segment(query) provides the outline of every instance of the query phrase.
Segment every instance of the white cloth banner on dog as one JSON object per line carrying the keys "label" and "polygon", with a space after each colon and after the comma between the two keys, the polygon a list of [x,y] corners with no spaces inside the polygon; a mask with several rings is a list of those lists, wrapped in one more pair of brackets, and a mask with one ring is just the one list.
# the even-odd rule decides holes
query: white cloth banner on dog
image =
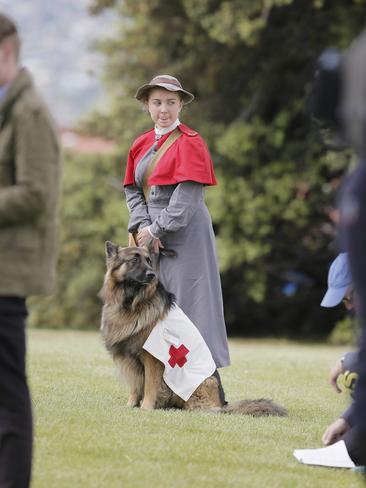
{"label": "white cloth banner on dog", "polygon": [[207,378],[211,376],[216,369],[216,367],[210,351],[199,331],[193,323],[176,304],[170,311],[165,319],[157,324],[142,347],[164,364],[165,370],[163,376],[164,380],[174,393],[184,400],[187,401],[200,384]]}

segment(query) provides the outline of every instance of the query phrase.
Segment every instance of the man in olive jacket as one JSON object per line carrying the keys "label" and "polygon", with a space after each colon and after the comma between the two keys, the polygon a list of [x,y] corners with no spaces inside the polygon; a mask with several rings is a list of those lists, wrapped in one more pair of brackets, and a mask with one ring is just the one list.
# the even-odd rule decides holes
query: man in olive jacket
{"label": "man in olive jacket", "polygon": [[29,487],[31,475],[32,443],[32,420],[30,399],[25,372],[25,321],[27,313],[25,298],[30,295],[51,293],[55,283],[56,238],[56,217],[59,189],[60,151],[56,132],[48,110],[34,88],[30,73],[19,65],[20,40],[14,22],[0,12],[0,487]]}

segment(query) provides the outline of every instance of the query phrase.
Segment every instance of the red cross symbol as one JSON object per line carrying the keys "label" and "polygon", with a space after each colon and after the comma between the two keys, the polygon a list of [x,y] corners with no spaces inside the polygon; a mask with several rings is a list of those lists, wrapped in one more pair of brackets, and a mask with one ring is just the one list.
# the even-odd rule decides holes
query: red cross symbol
{"label": "red cross symbol", "polygon": [[171,367],[174,368],[177,363],[179,367],[183,367],[183,366],[187,361],[187,360],[186,356],[189,351],[183,344],[176,348],[172,345],[170,347],[169,351],[170,357],[168,361]]}

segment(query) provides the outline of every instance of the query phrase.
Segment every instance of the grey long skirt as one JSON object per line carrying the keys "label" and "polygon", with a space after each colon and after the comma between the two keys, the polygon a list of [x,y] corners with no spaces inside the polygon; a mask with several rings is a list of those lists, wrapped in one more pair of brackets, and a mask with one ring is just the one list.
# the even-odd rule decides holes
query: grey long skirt
{"label": "grey long skirt", "polygon": [[[166,289],[175,295],[177,303],[196,326],[205,340],[212,354],[217,367],[229,366],[230,361],[224,317],[221,285],[218,267],[214,234],[210,215],[203,199],[199,204],[188,225],[174,232],[168,232],[161,240],[165,247],[176,251],[177,257],[160,256],[160,278]],[[157,218],[162,210],[169,204],[169,199],[165,202],[160,201],[154,203],[153,195],[148,204],[148,211],[153,221]]]}

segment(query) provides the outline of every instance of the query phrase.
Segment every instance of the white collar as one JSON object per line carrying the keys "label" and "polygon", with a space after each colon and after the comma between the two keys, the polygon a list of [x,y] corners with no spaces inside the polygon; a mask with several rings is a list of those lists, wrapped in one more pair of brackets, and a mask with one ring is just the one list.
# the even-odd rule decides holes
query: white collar
{"label": "white collar", "polygon": [[175,122],[173,124],[166,128],[160,128],[155,125],[155,134],[157,138],[159,138],[175,129],[179,124],[180,126],[180,121],[178,117]]}

